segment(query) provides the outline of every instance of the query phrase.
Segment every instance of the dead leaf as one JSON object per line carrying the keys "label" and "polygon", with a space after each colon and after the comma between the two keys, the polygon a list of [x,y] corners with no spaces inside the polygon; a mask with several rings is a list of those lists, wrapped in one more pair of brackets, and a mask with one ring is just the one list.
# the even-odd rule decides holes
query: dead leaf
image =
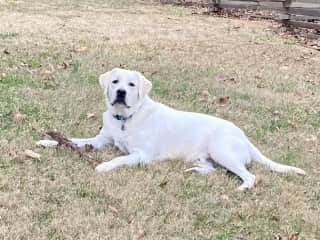
{"label": "dead leaf", "polygon": [[3,52],[4,54],[9,55],[11,53],[7,50],[9,49],[4,49]]}
{"label": "dead leaf", "polygon": [[296,233],[285,234],[287,235],[274,234],[275,239],[278,240],[299,240],[299,235],[300,233],[298,232],[294,232]]}
{"label": "dead leaf", "polygon": [[262,182],[262,178],[261,177],[257,175],[255,179],[254,186],[253,184],[253,189],[254,191],[258,189],[258,188],[261,184]]}
{"label": "dead leaf", "polygon": [[44,70],[43,74],[46,75],[52,75],[53,73],[53,71],[47,70],[48,69]]}
{"label": "dead leaf", "polygon": [[255,77],[255,79],[257,79],[261,80],[263,78],[260,74],[256,74]]}
{"label": "dead leaf", "polygon": [[220,199],[224,201],[229,201],[229,197],[226,195],[222,195],[221,194]]}
{"label": "dead leaf", "polygon": [[287,71],[289,67],[287,65],[283,65],[282,67],[281,65],[279,69],[283,71]]}
{"label": "dead leaf", "polygon": [[68,68],[68,64],[65,62],[63,62],[62,65],[63,69],[67,69]]}
{"label": "dead leaf", "polygon": [[28,157],[35,159],[40,159],[41,155],[31,150],[28,149],[24,151],[24,154]]}
{"label": "dead leaf", "polygon": [[201,95],[204,97],[209,97],[210,95],[209,91],[207,90],[203,90],[205,91],[202,91]]}
{"label": "dead leaf", "polygon": [[216,78],[217,81],[222,82],[229,82],[236,83],[236,81],[234,77],[227,76],[223,75],[218,75]]}
{"label": "dead leaf", "polygon": [[259,88],[265,88],[266,87],[265,83],[261,82],[260,82],[256,85],[258,89]]}
{"label": "dead leaf", "polygon": [[87,119],[92,119],[96,118],[96,117],[95,113],[87,113]]}
{"label": "dead leaf", "polygon": [[22,121],[25,117],[25,115],[20,113],[21,112],[17,112],[13,114],[11,118],[12,122],[16,124]]}
{"label": "dead leaf", "polygon": [[271,114],[275,117],[280,117],[281,115],[280,111],[276,110]]}
{"label": "dead leaf", "polygon": [[95,147],[91,144],[85,144],[85,152],[92,152],[94,148]]}
{"label": "dead leaf", "polygon": [[229,96],[221,96],[216,98],[216,103],[220,105],[224,105],[228,103],[230,98]]}
{"label": "dead leaf", "polygon": [[145,230],[143,230],[142,226],[138,225],[138,230],[137,234],[132,238],[135,240],[139,240],[143,239],[146,235],[146,234]]}
{"label": "dead leaf", "polygon": [[158,71],[154,71],[149,75],[152,76],[158,73]]}
{"label": "dead leaf", "polygon": [[308,142],[317,142],[318,138],[318,137],[314,135],[310,135],[309,137],[305,138],[305,141]]}
{"label": "dead leaf", "polygon": [[113,212],[118,214],[119,212],[116,208],[110,205],[107,207]]}
{"label": "dead leaf", "polygon": [[240,235],[236,237],[235,240],[245,240],[250,239],[250,237],[252,234],[252,232],[243,232],[239,234]]}
{"label": "dead leaf", "polygon": [[7,74],[6,73],[2,73],[1,76],[0,80],[1,79],[3,79],[7,77]]}
{"label": "dead leaf", "polygon": [[76,49],[75,48],[75,52],[83,52],[87,50],[87,47],[84,46]]}
{"label": "dead leaf", "polygon": [[164,188],[168,183],[168,179],[167,181],[166,179],[162,181],[158,186],[162,188]]}

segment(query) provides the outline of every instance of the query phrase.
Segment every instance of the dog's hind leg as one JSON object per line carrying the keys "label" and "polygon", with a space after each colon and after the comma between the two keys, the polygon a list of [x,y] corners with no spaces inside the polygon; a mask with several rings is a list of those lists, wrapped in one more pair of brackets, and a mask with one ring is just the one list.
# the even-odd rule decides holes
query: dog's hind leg
{"label": "dog's hind leg", "polygon": [[240,138],[235,137],[231,136],[225,136],[218,140],[214,140],[210,144],[209,149],[209,153],[212,158],[220,165],[224,167],[232,172],[241,178],[243,182],[242,185],[237,189],[241,191],[253,187],[255,182],[255,176],[246,169],[245,164],[251,162],[251,157],[246,143]]}
{"label": "dog's hind leg", "polygon": [[195,171],[203,175],[206,175],[216,170],[215,169],[215,168],[211,161],[210,161],[207,159],[203,159],[201,158],[194,166],[194,167],[184,170],[186,171],[184,172]]}

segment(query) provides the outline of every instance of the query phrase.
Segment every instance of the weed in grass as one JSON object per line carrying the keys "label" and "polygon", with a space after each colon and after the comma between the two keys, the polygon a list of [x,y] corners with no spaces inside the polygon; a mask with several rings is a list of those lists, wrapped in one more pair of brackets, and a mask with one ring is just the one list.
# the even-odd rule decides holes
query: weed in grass
{"label": "weed in grass", "polygon": [[52,228],[48,231],[47,236],[48,240],[61,240],[66,239],[63,234],[61,230],[54,228]]}
{"label": "weed in grass", "polygon": [[20,78],[16,76],[6,76],[8,77],[1,78],[0,81],[0,86],[9,87],[7,88],[17,86],[22,84],[23,82],[22,78]]}
{"label": "weed in grass", "polygon": [[7,39],[11,39],[17,37],[18,33],[14,32],[0,32],[0,39],[4,40]]}
{"label": "weed in grass", "polygon": [[276,120],[271,120],[270,125],[268,128],[271,132],[277,131],[281,129],[287,129],[291,127],[292,126],[289,122],[288,120],[284,119],[274,119]]}
{"label": "weed in grass", "polygon": [[40,210],[35,213],[34,217],[36,225],[40,228],[43,228],[48,227],[53,219],[52,213],[54,212],[51,210]]}

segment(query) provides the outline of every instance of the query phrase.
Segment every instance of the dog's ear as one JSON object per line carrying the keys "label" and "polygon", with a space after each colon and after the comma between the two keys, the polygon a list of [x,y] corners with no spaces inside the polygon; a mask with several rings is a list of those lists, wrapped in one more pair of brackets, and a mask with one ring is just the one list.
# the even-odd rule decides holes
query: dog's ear
{"label": "dog's ear", "polygon": [[152,88],[152,84],[151,81],[150,81],[143,76],[143,74],[139,73],[140,76],[139,81],[139,98],[143,98],[149,94]]}
{"label": "dog's ear", "polygon": [[100,85],[104,90],[104,92],[106,92],[108,88],[110,76],[112,71],[108,71],[110,72],[107,72],[103,74],[102,73],[99,77],[99,81]]}

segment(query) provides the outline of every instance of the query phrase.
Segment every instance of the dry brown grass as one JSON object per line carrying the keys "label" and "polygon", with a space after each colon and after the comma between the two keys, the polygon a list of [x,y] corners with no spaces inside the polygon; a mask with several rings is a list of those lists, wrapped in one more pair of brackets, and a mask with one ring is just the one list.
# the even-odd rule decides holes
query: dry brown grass
{"label": "dry brown grass", "polygon": [[[270,239],[274,233],[284,234],[299,231],[301,239],[319,239],[320,213],[319,209],[320,189],[319,145],[320,109],[320,53],[296,44],[294,40],[283,39],[267,30],[272,23],[218,18],[191,14],[190,9],[159,5],[145,1],[39,1],[9,1],[0,1],[0,137],[0,239],[7,239]],[[187,164],[177,160],[130,168],[122,168],[108,174],[96,174],[89,159],[82,159],[70,152],[35,148],[34,141],[43,138],[44,131],[55,128],[75,137],[84,137],[96,134],[101,123],[100,114],[105,109],[97,79],[99,74],[119,65],[144,72],[154,85],[153,98],[180,109],[217,115],[233,121],[247,132],[249,136],[265,154],[276,161],[298,166],[307,170],[307,177],[288,176],[273,173],[259,165],[253,165],[250,170],[263,178],[257,189],[244,193],[235,192],[240,180],[220,170],[206,177],[183,172]],[[94,153],[98,161],[111,159],[117,153],[113,148]],[[42,154],[41,160],[26,159],[23,154],[24,149],[31,149]],[[218,105],[215,98],[228,95],[230,99],[226,105]],[[25,115],[21,120],[13,122],[11,117],[17,111]],[[95,113],[98,117],[87,119],[87,113]],[[218,81],[233,77],[234,81]]]}

